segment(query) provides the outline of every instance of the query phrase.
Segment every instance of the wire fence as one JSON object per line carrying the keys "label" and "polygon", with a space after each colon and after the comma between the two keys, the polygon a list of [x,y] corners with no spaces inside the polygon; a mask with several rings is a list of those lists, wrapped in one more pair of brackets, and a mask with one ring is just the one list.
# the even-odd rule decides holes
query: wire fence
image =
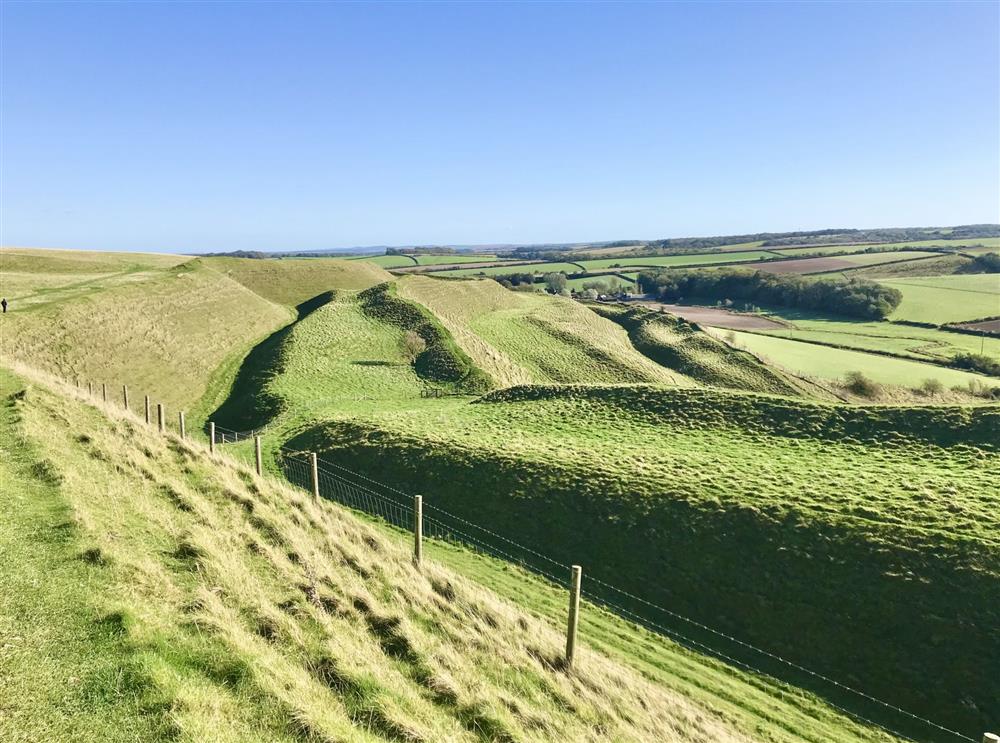
{"label": "wire fence", "polygon": [[[853,698],[896,716],[900,720],[924,726],[936,736],[945,735],[951,740],[979,742],[973,738],[897,706],[794,661],[656,603],[588,573],[586,579],[596,587],[581,591],[587,600],[649,631],[716,659],[728,667],[763,676],[770,676],[774,673],[748,661],[748,656],[756,656],[771,666],[780,665],[838,692],[841,698]],[[422,515],[423,536],[428,539],[460,544],[519,565],[559,586],[565,586],[570,565],[530,546],[432,503],[424,503],[424,507],[434,515]],[[376,517],[399,529],[413,530],[415,522],[414,495],[329,460],[316,458],[316,483],[320,495],[353,510]],[[288,481],[311,492],[314,486],[313,465],[309,453],[278,446],[278,464]],[[907,741],[918,740],[824,695],[826,703],[850,718]],[[216,444],[238,443],[266,434],[268,426],[237,432],[215,424]],[[105,395],[103,387],[98,393],[91,384],[88,395],[94,399]],[[687,625],[688,631],[679,631],[678,625]],[[564,572],[561,577],[553,573],[556,568]],[[720,645],[729,645],[729,650],[721,650]]]}

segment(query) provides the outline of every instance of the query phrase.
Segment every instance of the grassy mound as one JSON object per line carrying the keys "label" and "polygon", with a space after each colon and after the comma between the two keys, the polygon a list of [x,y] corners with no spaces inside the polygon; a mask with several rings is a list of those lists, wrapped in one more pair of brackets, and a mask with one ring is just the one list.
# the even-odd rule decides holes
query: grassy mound
{"label": "grassy mound", "polygon": [[[600,741],[609,740],[748,741],[756,738],[737,730],[719,713],[645,680],[640,674],[586,646],[572,672],[560,669],[562,638],[559,630],[432,561],[417,570],[411,564],[406,542],[365,525],[343,511],[209,453],[200,445],[156,435],[132,417],[101,412],[41,386],[4,397],[1,421],[5,446],[18,452],[1,465],[14,482],[0,496],[13,521],[3,523],[4,543],[24,562],[0,575],[5,590],[44,573],[41,588],[0,592],[5,637],[17,644],[13,655],[6,644],[0,734],[4,739],[145,740],[396,741]],[[20,385],[4,372],[7,394]]]}
{"label": "grassy mound", "polygon": [[[1000,661],[1000,553],[995,478],[1000,411],[994,408],[863,409],[710,391],[637,388],[533,387],[493,392],[478,404],[455,404],[447,410],[395,410],[330,421],[299,434],[288,443],[296,449],[320,451],[367,476],[411,493],[564,561],[582,563],[587,573],[893,702],[974,735],[990,727],[1000,689],[993,670]],[[856,701],[783,667],[765,669],[846,705]],[[872,707],[862,712],[926,739],[927,734]],[[636,602],[630,609],[683,632],[690,629]],[[498,541],[494,546],[530,563],[538,558]],[[726,648],[733,657],[754,662],[738,648]]]}
{"label": "grassy mound", "polygon": [[495,282],[482,280],[444,281],[422,276],[407,276],[398,282],[400,296],[422,304],[435,314],[473,360],[503,386],[536,382],[597,383],[642,383],[691,384],[690,380],[651,361],[635,350],[623,330],[569,299],[545,295],[508,291]]}
{"label": "grassy mound", "polygon": [[[197,405],[205,413],[217,404],[214,398],[228,388],[229,374],[252,345],[291,319],[291,313],[196,260],[167,268],[147,268],[127,274],[128,281],[119,278],[90,284],[86,294],[76,292],[20,310],[17,304],[0,318],[0,354],[5,359],[17,359],[56,373],[65,378],[107,383],[112,395],[119,396],[122,382],[131,385],[133,405],[147,391],[171,411],[185,408],[193,414]],[[155,257],[170,263],[171,257]]]}
{"label": "grassy mound", "polygon": [[417,334],[423,341],[426,347],[414,359],[414,369],[421,378],[461,392],[472,393],[483,392],[493,387],[494,383],[455,342],[451,335],[435,316],[420,305],[402,298],[397,293],[394,284],[386,282],[359,293],[360,307],[369,316],[380,321]]}
{"label": "grassy mound", "polygon": [[379,266],[371,262],[330,258],[276,260],[214,257],[199,259],[205,264],[242,284],[258,295],[278,304],[296,306],[324,293],[336,290],[347,291],[359,291],[388,280],[392,277]]}
{"label": "grassy mound", "polygon": [[799,390],[785,375],[765,365],[752,355],[735,349],[700,331],[697,326],[678,318],[639,307],[630,308],[608,305],[594,304],[588,306],[598,314],[617,323],[626,329],[633,344],[641,352],[654,361],[705,384],[718,387],[786,395],[799,395]]}

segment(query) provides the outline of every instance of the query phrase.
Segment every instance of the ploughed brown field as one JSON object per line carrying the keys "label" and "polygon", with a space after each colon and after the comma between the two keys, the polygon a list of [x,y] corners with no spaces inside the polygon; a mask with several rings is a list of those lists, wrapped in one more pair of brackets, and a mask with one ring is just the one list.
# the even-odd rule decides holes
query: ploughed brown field
{"label": "ploughed brown field", "polygon": [[781,323],[756,315],[742,314],[721,308],[679,305],[644,301],[635,301],[628,304],[638,304],[658,311],[662,308],[669,313],[687,321],[714,327],[730,329],[772,329],[784,327]]}
{"label": "ploughed brown field", "polygon": [[1000,334],[1000,319],[993,319],[979,322],[956,324],[957,327],[993,333]]}
{"label": "ploughed brown field", "polygon": [[858,264],[839,258],[830,258],[816,257],[818,258],[797,259],[746,264],[740,267],[781,274],[806,274],[829,271],[858,268]]}

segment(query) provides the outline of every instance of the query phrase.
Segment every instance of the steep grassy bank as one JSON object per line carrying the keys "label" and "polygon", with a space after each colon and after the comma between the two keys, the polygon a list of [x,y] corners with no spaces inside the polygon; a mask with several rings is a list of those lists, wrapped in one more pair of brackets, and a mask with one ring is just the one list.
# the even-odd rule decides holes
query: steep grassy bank
{"label": "steep grassy bank", "polygon": [[797,396],[801,391],[786,375],[765,365],[752,355],[732,348],[681,319],[639,307],[632,308],[594,303],[588,306],[596,313],[613,321],[625,328],[634,346],[652,360],[707,385],[748,391]]}
{"label": "steep grassy bank", "polygon": [[503,386],[536,382],[595,383],[638,383],[691,384],[690,380],[649,360],[633,348],[625,332],[614,324],[593,314],[577,303],[565,298],[508,291],[491,280],[446,281],[419,276],[408,276],[398,282],[400,296],[421,304],[434,313],[472,359]]}
{"label": "steep grassy bank", "polygon": [[16,359],[82,382],[107,383],[113,395],[119,395],[122,382],[131,385],[134,401],[147,391],[172,412],[183,408],[192,413],[203,397],[215,395],[212,383],[218,369],[233,357],[245,354],[255,343],[292,319],[289,311],[258,296],[239,283],[195,261],[166,268],[153,268],[133,274],[128,282],[95,283],[85,294],[75,294],[18,310],[16,305],[0,317],[0,354],[6,360]]}
{"label": "steep grassy bank", "polygon": [[[567,562],[580,562],[589,574],[873,694],[975,736],[997,722],[1000,688],[992,670],[1000,661],[1000,551],[994,475],[998,463],[997,408],[860,409],[700,391],[611,388],[528,388],[494,393],[477,405],[454,405],[446,414],[409,410],[327,422],[290,440],[291,448],[320,451],[360,473],[403,490]],[[858,701],[808,677],[748,655],[737,645],[721,649],[858,710]],[[642,604],[614,597],[631,609],[710,644],[719,641]],[[860,709],[923,740],[943,740],[875,708],[861,704]],[[529,563],[537,558],[500,542],[496,545]]]}
{"label": "steep grassy bank", "polygon": [[[21,451],[13,491],[5,486],[2,498],[36,499],[73,526],[32,543],[4,529],[5,548],[12,539],[26,565],[2,580],[25,581],[42,570],[72,587],[82,572],[92,577],[75,591],[79,607],[53,602],[48,590],[3,595],[5,627],[11,616],[40,642],[61,642],[57,659],[36,656],[36,645],[24,646],[4,664],[0,737],[7,741],[76,736],[91,740],[450,741],[769,740],[734,728],[726,715],[646,680],[634,671],[586,645],[572,673],[559,669],[562,635],[548,620],[530,615],[433,561],[414,569],[405,543],[276,481],[258,477],[195,444],[157,435],[136,420],[109,408],[107,414],[46,389],[42,381],[12,398],[10,376],[4,376],[3,441]],[[82,693],[66,695],[64,673]]]}

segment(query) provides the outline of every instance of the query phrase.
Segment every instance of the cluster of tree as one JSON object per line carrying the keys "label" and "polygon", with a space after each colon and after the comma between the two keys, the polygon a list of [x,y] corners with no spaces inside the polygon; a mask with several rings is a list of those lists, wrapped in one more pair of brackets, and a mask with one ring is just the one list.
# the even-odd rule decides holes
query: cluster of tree
{"label": "cluster of tree", "polygon": [[436,246],[420,246],[416,247],[386,248],[385,255],[411,255],[415,254],[430,255],[452,255],[459,252],[455,248]]}
{"label": "cluster of tree", "polygon": [[229,252],[214,252],[199,254],[206,257],[229,257],[253,259],[267,259],[274,258],[277,256],[259,251],[252,251],[238,250]]}
{"label": "cluster of tree", "polygon": [[736,269],[718,269],[706,271],[653,270],[641,273],[638,278],[639,285],[645,292],[652,293],[661,299],[674,302],[685,299],[718,300],[740,300],[762,305],[771,305],[816,310],[869,319],[881,319],[889,315],[900,303],[902,296],[899,290],[873,282],[860,279],[821,279],[789,274],[776,274]]}
{"label": "cluster of tree", "polygon": [[956,355],[950,360],[950,365],[957,368],[969,370],[993,376],[1000,377],[1000,363],[988,356],[981,354],[963,352]]}
{"label": "cluster of tree", "polygon": [[963,272],[970,273],[1000,273],[1000,253],[987,253],[976,256]]}
{"label": "cluster of tree", "polygon": [[535,282],[535,275],[531,273],[512,273],[514,274],[494,275],[490,277],[508,289],[528,285],[533,285]]}

